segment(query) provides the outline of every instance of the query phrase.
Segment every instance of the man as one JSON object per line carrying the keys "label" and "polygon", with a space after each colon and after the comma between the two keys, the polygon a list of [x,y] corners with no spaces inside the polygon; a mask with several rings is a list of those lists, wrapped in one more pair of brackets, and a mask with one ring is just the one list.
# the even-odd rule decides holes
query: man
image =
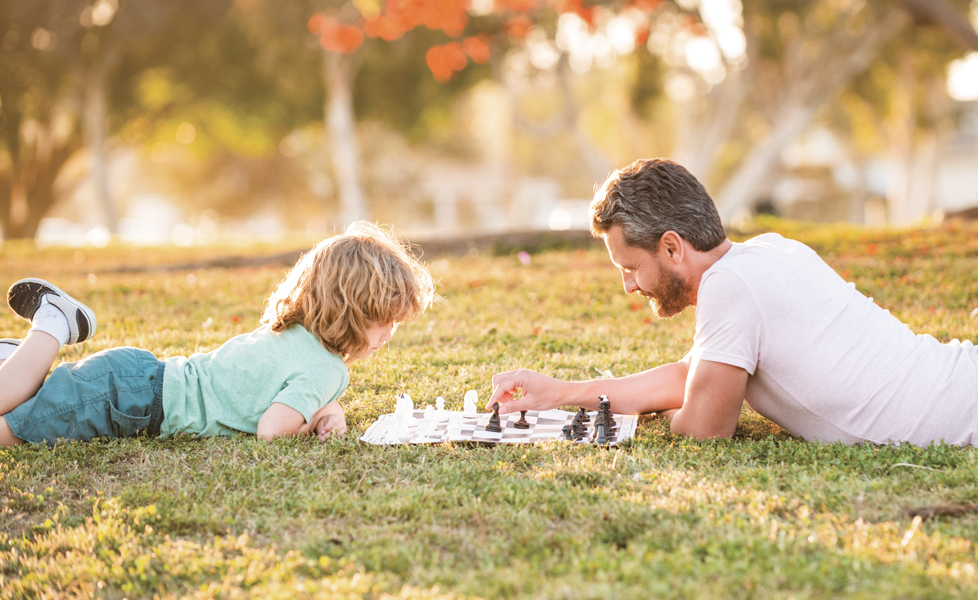
{"label": "man", "polygon": [[918,335],[843,280],[807,246],[772,233],[739,244],[726,239],[715,205],[701,184],[684,167],[667,160],[640,160],[612,174],[597,193],[591,205],[592,233],[603,238],[613,263],[621,270],[625,291],[645,296],[659,318],[671,317],[691,305],[696,307],[696,327],[692,349],[679,361],[623,378],[565,383],[525,369],[495,375],[488,406],[499,400],[501,413],[573,405],[596,409],[599,394],[607,395],[615,412],[624,414],[661,413],[670,419],[672,432],[700,439],[729,437],[734,433],[743,402],[791,433],[807,440],[884,443],[891,442],[967,444],[978,443],[978,350],[970,341],[942,344],[929,335]]}

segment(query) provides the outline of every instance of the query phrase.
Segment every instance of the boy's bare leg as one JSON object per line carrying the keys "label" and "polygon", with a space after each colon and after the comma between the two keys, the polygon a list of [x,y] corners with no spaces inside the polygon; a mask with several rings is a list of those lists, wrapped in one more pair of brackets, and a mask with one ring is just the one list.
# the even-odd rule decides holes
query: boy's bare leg
{"label": "boy's bare leg", "polygon": [[[50,335],[40,331],[32,331],[24,340],[16,351],[0,365],[0,415],[4,415],[34,396],[43,383],[52,364],[57,357],[61,347],[60,342]],[[4,421],[3,427],[9,428]]]}
{"label": "boy's bare leg", "polygon": [[10,447],[24,442],[21,439],[16,437],[7,423],[5,417],[0,417],[0,447]]}

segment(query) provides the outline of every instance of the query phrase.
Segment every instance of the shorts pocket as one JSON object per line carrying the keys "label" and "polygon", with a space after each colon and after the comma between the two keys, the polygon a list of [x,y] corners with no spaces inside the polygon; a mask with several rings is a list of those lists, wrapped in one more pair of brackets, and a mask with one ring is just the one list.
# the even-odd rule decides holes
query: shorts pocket
{"label": "shorts pocket", "polygon": [[109,403],[111,426],[114,437],[128,437],[136,435],[139,431],[147,429],[150,423],[151,416],[135,416],[126,414],[122,412],[110,403]]}

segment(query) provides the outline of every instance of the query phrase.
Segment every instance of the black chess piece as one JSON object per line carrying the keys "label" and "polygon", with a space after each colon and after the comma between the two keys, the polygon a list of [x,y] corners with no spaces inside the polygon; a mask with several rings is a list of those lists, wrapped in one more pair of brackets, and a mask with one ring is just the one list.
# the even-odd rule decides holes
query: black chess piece
{"label": "black chess piece", "polygon": [[578,420],[583,423],[587,423],[590,422],[590,418],[586,410],[582,407],[580,407],[574,420]]}
{"label": "black chess piece", "polygon": [[488,423],[485,428],[486,431],[493,432],[501,432],[502,430],[500,423],[499,408],[499,403],[497,402],[493,404],[493,412],[490,418]]}
{"label": "black chess piece", "polygon": [[616,424],[611,414],[610,407],[610,402],[606,395],[601,395],[599,404],[600,410],[599,412],[608,430],[612,429]]}
{"label": "black chess piece", "polygon": [[518,429],[530,429],[530,424],[526,421],[525,417],[527,411],[521,411],[521,415],[519,420],[515,424],[514,422],[514,427]]}
{"label": "black chess piece", "polygon": [[608,443],[605,427],[603,422],[599,422],[597,426],[597,433],[596,444],[603,446]]}
{"label": "black chess piece", "polygon": [[565,440],[572,440],[575,438],[572,434],[572,427],[569,425],[563,425],[562,431],[561,438]]}

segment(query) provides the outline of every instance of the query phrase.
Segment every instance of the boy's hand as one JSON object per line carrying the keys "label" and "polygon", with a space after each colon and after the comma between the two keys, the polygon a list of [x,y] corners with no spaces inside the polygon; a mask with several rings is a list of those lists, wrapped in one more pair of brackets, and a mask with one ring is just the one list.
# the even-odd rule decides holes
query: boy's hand
{"label": "boy's hand", "polygon": [[320,441],[325,442],[329,436],[343,436],[347,431],[347,425],[345,420],[345,416],[341,413],[337,414],[327,414],[317,422],[315,430],[316,434]]}
{"label": "boy's hand", "polygon": [[312,429],[321,441],[325,441],[330,435],[341,436],[345,434],[347,430],[347,426],[343,409],[338,401],[333,401],[315,413],[311,421],[312,425]]}

